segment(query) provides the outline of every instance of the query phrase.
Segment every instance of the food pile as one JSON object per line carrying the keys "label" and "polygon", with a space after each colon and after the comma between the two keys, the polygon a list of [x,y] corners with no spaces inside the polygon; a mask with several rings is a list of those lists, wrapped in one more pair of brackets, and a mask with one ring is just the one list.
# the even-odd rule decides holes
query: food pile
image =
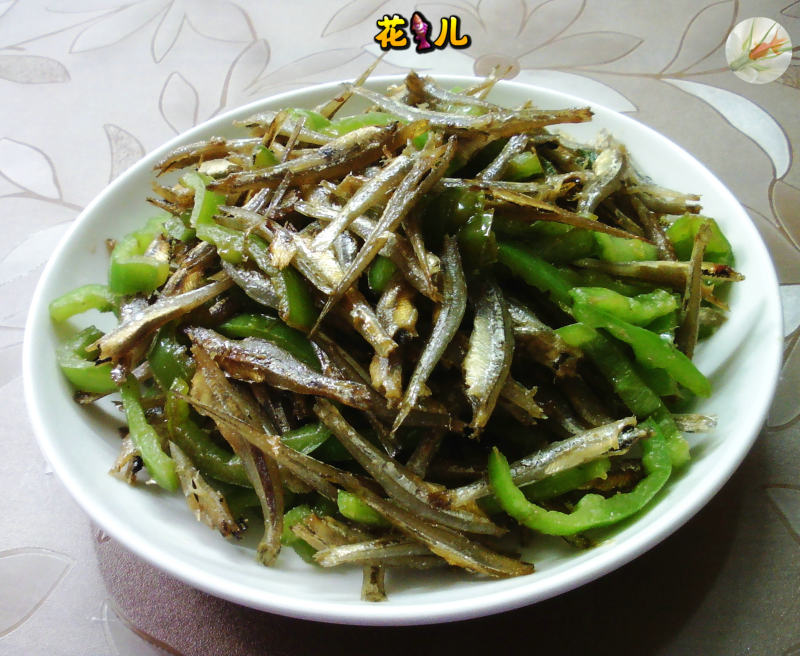
{"label": "food pile", "polygon": [[[132,485],[148,479],[168,490],[182,490],[196,517],[228,538],[258,532],[257,560],[271,566],[285,545],[322,568],[348,564],[364,567],[362,598],[384,600],[386,569],[457,567],[494,578],[533,572],[510,537],[522,531],[560,536],[583,549],[599,538],[592,530],[619,522],[643,509],[690,455],[683,431],[711,430],[714,418],[676,413],[694,397],[711,395],[710,383],[691,361],[697,343],[726,320],[725,284],[739,279],[729,244],[713,219],[701,215],[697,196],[664,189],[637,171],[624,146],[605,133],[592,145],[576,144],[551,126],[591,120],[590,109],[504,108],[486,99],[495,77],[465,89],[447,89],[413,73],[383,94],[363,85],[367,74],[319,108],[262,112],[238,123],[243,137],[183,145],[157,163],[150,202],[159,209],[143,227],[110,243],[109,283],[84,285],[51,302],[51,317],[58,323],[88,309],[116,313],[119,325],[105,334],[91,325],[61,345],[56,357],[82,404],[117,392],[128,423],[112,473]],[[367,110],[343,117],[352,96],[367,100]]]}

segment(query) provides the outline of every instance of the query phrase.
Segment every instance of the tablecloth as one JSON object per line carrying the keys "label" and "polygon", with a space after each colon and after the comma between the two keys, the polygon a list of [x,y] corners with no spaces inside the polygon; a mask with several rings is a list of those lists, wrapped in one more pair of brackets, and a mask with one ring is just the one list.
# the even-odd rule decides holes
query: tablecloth
{"label": "tablecloth", "polygon": [[[800,2],[757,0],[605,0],[452,0],[445,4],[363,0],[271,2],[263,0],[0,0],[0,307],[0,654],[69,655],[378,653],[474,653],[482,651],[556,650],[560,653],[749,654],[800,654],[800,328],[800,170],[792,150],[800,141],[800,54],[776,82],[748,84],[730,73],[723,54],[726,36],[745,17],[764,16],[780,22],[800,45]],[[352,628],[289,619],[240,607],[191,589],[135,557],[93,525],[53,473],[34,440],[22,396],[21,347],[29,300],[50,252],[86,204],[138,158],[180,132],[230,108],[275,93],[318,82],[357,77],[380,53],[377,21],[385,15],[410,16],[416,9],[428,17],[459,16],[461,34],[471,36],[469,48],[446,47],[422,54],[411,48],[387,51],[376,73],[416,71],[484,75],[496,64],[509,65],[513,78],[582,96],[633,117],[671,138],[705,163],[739,197],[770,248],[779,275],[784,306],[785,351],[781,380],[767,422],[748,458],[724,488],[695,518],[650,552],[602,579],[550,600],[493,617],[439,626],[395,628]]]}

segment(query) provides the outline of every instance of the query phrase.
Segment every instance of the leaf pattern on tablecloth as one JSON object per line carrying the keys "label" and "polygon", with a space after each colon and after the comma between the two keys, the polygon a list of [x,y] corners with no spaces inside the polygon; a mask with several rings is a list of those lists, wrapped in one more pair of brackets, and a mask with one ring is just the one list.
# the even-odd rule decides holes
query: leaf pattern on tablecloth
{"label": "leaf pattern on tablecloth", "polygon": [[71,45],[70,52],[79,53],[107,47],[118,43],[136,32],[163,12],[168,9],[170,3],[163,0],[145,0],[141,2],[123,5],[93,21],[89,26],[81,30]]}
{"label": "leaf pattern on tablecloth", "polygon": [[60,61],[51,58],[33,55],[0,54],[0,79],[25,84],[46,84],[61,83],[69,81],[70,77],[68,70]]}
{"label": "leaf pattern on tablecloth", "polygon": [[64,554],[41,548],[27,547],[0,551],[0,591],[14,591],[13,595],[3,594],[3,602],[0,606],[0,638],[19,627],[45,602],[54,589],[74,564],[74,559]]}
{"label": "leaf pattern on tablecloth", "polygon": [[[736,12],[736,3],[732,0],[723,0],[719,2],[715,2],[705,7],[689,21],[673,58],[664,68],[661,72],[665,74],[676,74],[690,70],[702,62],[709,59],[723,47],[729,32],[735,26]],[[716,63],[716,69],[723,63],[725,59],[721,58]]]}
{"label": "leaf pattern on tablecloth", "polygon": [[779,428],[793,422],[800,414],[800,396],[797,392],[800,388],[800,338],[795,338],[791,344],[788,352],[785,356],[777,389],[767,420],[767,425],[771,428]]}
{"label": "leaf pattern on tablecloth", "polygon": [[778,179],[772,186],[771,193],[772,209],[781,226],[796,248],[800,248],[800,189]]}
{"label": "leaf pattern on tablecloth", "polygon": [[776,177],[782,177],[788,169],[791,161],[791,151],[784,131],[770,114],[748,99],[727,90],[689,80],[673,79],[664,79],[664,81],[704,101],[715,109],[734,127],[753,140],[772,160]]}
{"label": "leaf pattern on tablecloth", "polygon": [[159,107],[163,118],[177,135],[197,124],[198,120],[198,114],[199,98],[198,93],[194,86],[179,72],[173,72],[168,77],[163,87],[159,100]]}
{"label": "leaf pattern on tablecloth", "polygon": [[0,139],[0,173],[22,189],[43,197],[55,199],[61,198],[61,193],[52,162],[44,152],[35,146],[6,137]]}
{"label": "leaf pattern on tablecloth", "polygon": [[543,44],[555,39],[565,32],[579,17],[583,11],[586,4],[585,0],[547,0],[532,9],[528,14],[519,35],[520,40],[525,43],[536,43]]}
{"label": "leaf pattern on tablecloth", "polygon": [[[279,88],[301,86],[308,83],[309,78],[319,74],[335,71],[362,54],[362,48],[340,48],[312,54],[296,60],[274,71],[267,72],[259,77],[252,86],[250,90],[250,95],[260,95],[269,90],[274,91]],[[336,79],[341,76],[333,74]]]}
{"label": "leaf pattern on tablecloth", "polygon": [[373,13],[377,12],[382,5],[386,4],[387,0],[351,0],[334,14],[325,26],[322,32],[322,36],[325,37],[345,30],[360,24],[364,21],[370,19]]}
{"label": "leaf pattern on tablecloth", "polygon": [[61,223],[32,234],[6,254],[0,263],[0,285],[7,284],[37,268],[45,263],[69,227],[69,223]]}
{"label": "leaf pattern on tablecloth", "polygon": [[752,207],[745,206],[765,242],[772,256],[780,284],[800,284],[800,254],[781,226],[773,219],[772,221]]}
{"label": "leaf pattern on tablecloth", "polygon": [[790,285],[781,285],[779,289],[780,291],[783,314],[783,330],[784,337],[788,337],[794,334],[800,327],[800,284]]}
{"label": "leaf pattern on tablecloth", "polygon": [[225,78],[220,96],[220,108],[225,108],[232,104],[236,105],[246,100],[248,91],[253,84],[265,71],[270,61],[270,45],[265,39],[257,39],[247,45],[233,61]]}
{"label": "leaf pattern on tablecloth", "polygon": [[101,614],[101,619],[107,643],[114,656],[182,656],[179,652],[136,627],[111,600],[107,600],[102,603]]}
{"label": "leaf pattern on tablecloth", "polygon": [[109,144],[111,160],[109,180],[114,179],[142,157],[146,151],[140,141],[133,135],[119,126],[111,124],[106,124],[103,126]]}
{"label": "leaf pattern on tablecloth", "polygon": [[800,545],[800,486],[794,485],[777,485],[764,487],[770,500],[784,523],[796,542]]}
{"label": "leaf pattern on tablecloth", "polygon": [[602,32],[598,31],[571,35],[557,39],[519,57],[520,65],[527,68],[548,68],[567,69],[580,66],[607,64],[626,57],[639,47],[643,40],[637,36],[620,32]]}

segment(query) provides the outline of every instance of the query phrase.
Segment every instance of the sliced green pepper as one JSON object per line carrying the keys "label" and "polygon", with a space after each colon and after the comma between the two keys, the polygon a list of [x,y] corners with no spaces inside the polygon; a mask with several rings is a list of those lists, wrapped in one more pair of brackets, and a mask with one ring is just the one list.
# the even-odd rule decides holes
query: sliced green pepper
{"label": "sliced green pepper", "polygon": [[705,251],[704,260],[732,266],[734,262],[732,247],[713,218],[691,214],[685,214],[676,220],[666,231],[666,235],[672,243],[678,258],[686,261],[690,259],[695,237],[700,226],[704,223],[709,223],[711,230],[710,237]]}
{"label": "sliced green pepper", "polygon": [[133,376],[128,376],[119,389],[128,424],[130,438],[135,445],[152,479],[161,487],[170,491],[178,490],[179,484],[173,459],[164,452],[161,446],[161,439],[153,427],[148,423],[140,400],[139,383]]}
{"label": "sliced green pepper", "polygon": [[657,247],[653,244],[637,239],[627,239],[599,232],[593,232],[594,237],[597,244],[597,257],[603,261],[614,262],[643,261],[659,260]]}
{"label": "sliced green pepper", "polygon": [[96,364],[86,349],[103,336],[103,332],[93,326],[89,326],[61,344],[56,351],[56,356],[59,367],[67,379],[78,389],[85,392],[103,394],[114,392],[118,388],[111,378],[112,364],[108,362],[101,364]]}
{"label": "sliced green pepper", "polygon": [[181,216],[172,215],[166,219],[163,225],[163,234],[168,237],[184,242],[188,242],[195,238],[196,235],[195,230],[188,226],[190,214],[188,212]]}
{"label": "sliced green pepper", "polygon": [[544,534],[555,535],[571,535],[595,528],[612,525],[638,512],[653,498],[669,479],[672,469],[670,455],[665,438],[656,422],[645,422],[654,432],[654,436],[642,441],[642,463],[646,475],[629,493],[619,493],[608,498],[595,494],[585,494],[571,513],[546,510],[527,500],[524,494],[513,482],[509,466],[505,458],[495,447],[489,457],[488,476],[494,494],[505,512],[527,527]]}
{"label": "sliced green pepper", "polygon": [[311,423],[304,426],[286,432],[281,435],[281,440],[284,444],[301,453],[308,454],[315,451],[331,437],[332,433],[321,423]]}
{"label": "sliced green pepper", "polygon": [[141,228],[128,234],[117,242],[110,256],[109,277],[109,287],[112,292],[119,294],[134,294],[140,292],[151,293],[165,282],[169,274],[169,262],[167,258],[160,258],[144,255],[147,248],[162,231],[166,216],[153,217]]}
{"label": "sliced green pepper", "polygon": [[225,195],[207,189],[206,185],[211,181],[211,177],[195,172],[188,172],[181,179],[181,183],[194,191],[194,203],[189,223],[196,231],[197,238],[212,244],[216,247],[221,258],[232,263],[241,263],[243,259],[244,236],[242,232],[218,224],[213,218],[217,211],[218,207],[226,201]]}
{"label": "sliced green pepper", "polygon": [[581,349],[594,363],[603,376],[610,382],[614,390],[630,410],[639,417],[652,417],[665,435],[674,468],[687,463],[690,457],[688,443],[678,429],[669,411],[659,397],[636,372],[631,363],[619,347],[595,329],[582,323],[576,323],[559,328],[555,331],[570,345]]}
{"label": "sliced green pepper", "polygon": [[291,327],[308,332],[314,324],[318,314],[311,291],[306,281],[294,267],[288,266],[280,270],[272,266],[268,243],[259,236],[251,234],[248,238],[246,246],[248,254],[262,270],[269,276],[281,298],[282,306],[279,311],[282,320]]}
{"label": "sliced green pepper", "polygon": [[268,168],[276,165],[280,162],[273,151],[265,146],[260,146],[257,151],[254,158],[254,168]]}
{"label": "sliced green pepper", "polygon": [[52,301],[49,305],[49,312],[52,320],[58,322],[64,321],[74,315],[93,309],[103,312],[115,311],[116,307],[116,297],[106,285],[94,284],[87,284],[69,291]]}
{"label": "sliced green pepper", "polygon": [[609,313],[584,302],[575,302],[573,309],[574,316],[580,321],[595,328],[603,328],[617,338],[631,346],[638,361],[646,366],[664,369],[668,373],[678,382],[698,396],[708,397],[711,393],[711,384],[686,355],[681,352],[674,344],[663,339],[649,330],[636,326]]}
{"label": "sliced green pepper", "polygon": [[382,255],[377,255],[368,269],[367,278],[369,287],[374,293],[379,294],[383,293],[397,269],[397,267],[392,260]]}
{"label": "sliced green pepper", "polygon": [[278,318],[264,314],[241,314],[235,316],[219,325],[217,329],[226,336],[239,339],[249,337],[257,337],[271,342],[288,351],[300,360],[316,370],[320,371],[320,364],[312,345],[302,333],[290,327]]}
{"label": "sliced green pepper", "polygon": [[283,519],[283,529],[281,537],[281,544],[293,548],[303,560],[309,563],[316,564],[313,557],[316,550],[307,543],[292,532],[291,527],[302,522],[314,512],[309,505],[303,504],[294,507],[285,513]]}
{"label": "sliced green pepper", "polygon": [[170,439],[182,449],[202,473],[229,484],[246,487],[252,487],[239,457],[219,446],[204,429],[199,426],[191,417],[191,410],[188,403],[177,395],[188,395],[189,387],[185,380],[176,377],[172,383],[166,398],[165,410]]}
{"label": "sliced green pepper", "polygon": [[503,174],[503,180],[516,181],[526,180],[536,175],[542,174],[544,170],[541,162],[535,152],[528,151],[517,154],[510,158],[508,165]]}
{"label": "sliced green pepper", "polygon": [[386,126],[401,120],[396,116],[385,112],[374,111],[335,119],[319,131],[337,136],[340,136],[362,127],[375,126]]}
{"label": "sliced green pepper", "polygon": [[677,297],[663,289],[658,289],[650,293],[640,294],[632,298],[602,287],[576,287],[569,292],[575,303],[584,303],[622,319],[633,325],[642,326],[646,325],[658,318],[675,311],[679,305]]}
{"label": "sliced green pepper", "polygon": [[568,279],[568,274],[562,271],[531,252],[528,248],[514,246],[505,242],[498,242],[498,261],[510,269],[512,273],[522,278],[525,282],[550,295],[551,299],[564,307],[568,307],[573,303],[569,292],[573,286]]}
{"label": "sliced green pepper", "polygon": [[473,215],[459,230],[457,236],[463,263],[466,273],[476,273],[497,261],[497,243],[495,235],[492,229],[493,219],[493,212],[484,212]]}
{"label": "sliced green pepper", "polygon": [[373,526],[388,526],[388,522],[378,513],[365,503],[356,495],[340,489],[338,492],[337,503],[339,512],[345,517],[357,522]]}
{"label": "sliced green pepper", "polygon": [[149,350],[147,356],[148,362],[156,380],[163,390],[169,390],[176,378],[187,380],[191,378],[194,372],[194,364],[187,347],[179,342],[176,336],[174,325],[167,325],[160,329]]}

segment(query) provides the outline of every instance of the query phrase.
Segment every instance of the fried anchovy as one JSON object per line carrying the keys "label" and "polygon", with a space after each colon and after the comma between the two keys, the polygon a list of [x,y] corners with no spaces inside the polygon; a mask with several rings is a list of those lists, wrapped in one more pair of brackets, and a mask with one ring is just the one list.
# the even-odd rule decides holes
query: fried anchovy
{"label": "fried anchovy", "polygon": [[693,356],[698,337],[699,323],[699,312],[702,299],[701,288],[703,284],[702,277],[702,269],[703,257],[711,235],[711,228],[709,222],[703,222],[695,235],[689,265],[689,270],[681,306],[679,323],[676,333],[676,343],[678,347],[689,359]]}
{"label": "fried anchovy", "polygon": [[316,562],[323,567],[333,567],[344,564],[397,566],[418,569],[429,569],[448,565],[444,560],[432,554],[428,548],[421,544],[404,538],[384,537],[355,543],[330,547],[317,551],[313,557]]}
{"label": "fried anchovy", "polygon": [[303,394],[323,396],[360,409],[369,409],[370,394],[365,385],[352,381],[331,378],[315,371],[278,346],[266,340],[251,337],[240,340],[227,339],[209,328],[192,327],[184,330],[192,342],[201,346],[228,374],[236,379],[259,383],[265,382],[277,388]]}
{"label": "fried anchovy", "polygon": [[582,356],[581,352],[577,349],[568,345],[555,331],[540,320],[529,308],[518,301],[508,298],[507,304],[513,327],[515,341],[519,347],[525,347],[527,352],[534,360],[547,367],[558,375],[574,375],[577,362]]}
{"label": "fried anchovy", "polygon": [[239,191],[267,186],[276,187],[287,173],[292,173],[293,183],[299,185],[310,184],[324,178],[332,178],[363,167],[383,157],[387,150],[391,151],[404,144],[407,140],[424,131],[425,127],[423,123],[414,123],[400,127],[397,123],[386,126],[368,126],[354,130],[323,145],[306,156],[286,161],[265,169],[234,173],[208,184],[210,190],[226,192]]}
{"label": "fried anchovy", "polygon": [[[234,126],[245,127],[253,131],[262,130],[262,137],[267,136],[269,138],[277,136],[289,137],[294,131],[299,121],[290,116],[274,111],[268,111],[253,115],[245,119],[233,122]],[[310,129],[304,126],[300,131],[298,139],[302,143],[317,145],[324,145],[335,139],[335,135],[331,135]],[[259,137],[259,142],[264,143],[264,139]],[[276,125],[276,119],[280,120]]]}
{"label": "fried anchovy", "polygon": [[590,120],[593,112],[588,108],[581,108],[562,110],[504,110],[500,112],[489,112],[478,116],[434,111],[410,106],[377,92],[365,88],[348,85],[348,89],[366,98],[383,109],[408,121],[425,120],[430,127],[453,130],[468,130],[489,133],[496,137],[510,136],[518,133],[531,131],[549,125],[564,123],[578,123]]}
{"label": "fried anchovy", "polygon": [[686,194],[650,184],[640,183],[628,187],[624,190],[629,194],[635,194],[647,208],[656,213],[678,215],[686,213],[699,213],[701,207],[698,203],[700,196],[693,194]]}
{"label": "fried anchovy", "polygon": [[261,271],[245,266],[222,261],[223,269],[237,285],[248,297],[265,306],[278,310],[282,307],[281,298],[275,289],[269,277]]}
{"label": "fried anchovy", "polygon": [[509,374],[513,356],[514,342],[512,323],[501,291],[495,282],[490,281],[485,284],[476,301],[473,329],[470,336],[468,349],[463,364],[467,397],[473,409],[473,418],[469,425],[472,430],[471,437],[479,435],[491,416],[501,391]]}
{"label": "fried anchovy", "polygon": [[484,517],[467,511],[450,509],[442,488],[428,484],[396,460],[383,453],[364,438],[345,420],[333,404],[324,400],[319,400],[315,406],[315,412],[320,420],[325,424],[362,467],[380,484],[389,496],[406,509],[423,518],[454,529],[475,533],[499,535],[505,531]]}
{"label": "fried anchovy", "polygon": [[[635,417],[627,417],[549,445],[542,449],[511,464],[511,473],[515,484],[519,486],[529,484],[583,463],[593,460],[610,452],[626,447],[647,434],[647,430],[636,428],[637,421]],[[449,496],[454,505],[460,506],[491,493],[488,481],[485,477],[477,481],[450,491]]]}
{"label": "fried anchovy", "polygon": [[443,296],[448,302],[442,305],[432,330],[430,339],[423,350],[408,385],[392,428],[392,433],[396,432],[416,403],[423,386],[458,329],[466,309],[467,295],[467,288],[456,239],[448,235],[445,239],[442,257],[443,289]]}
{"label": "fried anchovy", "polygon": [[342,297],[377,255],[386,243],[388,234],[392,234],[409,211],[430,189],[442,176],[453,156],[455,149],[455,143],[452,139],[446,146],[421,151],[413,165],[396,189],[371,234],[365,241],[358,255],[331,292],[318,318],[312,334],[327,313]]}
{"label": "fried anchovy", "polygon": [[631,204],[635,211],[646,236],[656,245],[660,259],[674,261],[678,259],[671,241],[667,237],[664,230],[656,216],[635,196],[630,196]]}
{"label": "fried anchovy", "polygon": [[183,315],[220,295],[232,285],[233,281],[227,275],[221,279],[197,289],[173,296],[163,296],[154,303],[126,318],[114,329],[90,346],[89,351],[99,347],[101,359],[118,359],[140,339],[176,318]]}
{"label": "fried anchovy", "polygon": [[218,137],[213,137],[205,141],[193,143],[178,147],[156,163],[154,168],[159,176],[171,170],[184,168],[205,160],[212,160],[225,157],[232,152],[248,156],[252,155],[261,144],[261,138],[249,138],[228,140]]}
{"label": "fried anchovy", "polygon": [[[264,519],[264,534],[257,548],[258,560],[266,565],[271,565],[278,556],[281,546],[280,538],[283,525],[283,490],[279,470],[273,458],[255,449],[235,431],[223,422],[216,422],[221,434],[240,458],[246,474],[258,497]],[[191,349],[198,367],[192,381],[192,398],[199,402],[221,408],[248,425],[264,427],[265,419],[253,399],[234,387],[204,349],[196,346]]]}
{"label": "fried anchovy", "polygon": [[483,181],[491,181],[499,179],[505,171],[512,157],[524,151],[528,143],[529,137],[525,134],[516,134],[509,139],[495,159],[482,171],[478,174],[478,178]]}
{"label": "fried anchovy", "polygon": [[[684,290],[690,274],[691,266],[690,262],[656,261],[643,261],[615,263],[586,258],[572,262],[582,268],[597,270],[614,275],[667,286],[680,291]],[[744,276],[727,265],[708,262],[701,262],[701,279],[707,282],[735,282],[744,280]]]}
{"label": "fried anchovy", "polygon": [[715,428],[718,421],[716,415],[710,415],[690,414],[673,414],[672,416],[679,429],[684,432],[696,433],[709,432]]}
{"label": "fried anchovy", "polygon": [[556,174],[547,176],[541,180],[522,182],[494,180],[486,181],[475,178],[443,178],[438,187],[459,189],[482,190],[490,192],[497,190],[521,193],[540,201],[552,202],[564,196],[577,185],[583,185],[587,177],[586,172],[578,171],[564,174]]}
{"label": "fried anchovy", "polygon": [[627,157],[624,147],[616,142],[607,138],[592,167],[593,174],[581,192],[577,207],[578,213],[590,213],[595,211],[599,203],[620,187]]}
{"label": "fried anchovy", "polygon": [[506,108],[466,94],[450,91],[439,86],[432,78],[427,76],[423,78],[412,70],[405,78],[405,84],[411,94],[415,104],[426,102],[430,104],[433,100],[439,106],[460,105],[479,108],[487,112],[496,112],[500,113],[508,111]]}
{"label": "fried anchovy", "polygon": [[524,194],[500,188],[496,188],[491,191],[491,195],[505,207],[512,206],[517,208],[523,218],[533,221],[538,220],[560,223],[587,230],[605,233],[610,235],[627,239],[635,239],[645,241],[650,241],[643,237],[600,222],[579,214],[565,210],[555,205],[534,199]]}
{"label": "fried anchovy", "polygon": [[382,201],[386,195],[408,171],[414,162],[413,158],[407,155],[400,155],[392,160],[376,175],[371,178],[353,194],[341,210],[336,218],[332,221],[317,235],[312,244],[314,251],[328,248],[336,237],[347,227],[354,218],[363,214],[366,210]]}
{"label": "fried anchovy", "polygon": [[[336,498],[335,485],[340,486],[358,497],[405,535],[427,546],[431,551],[451,564],[473,572],[493,577],[509,577],[533,573],[533,566],[493,551],[449,528],[427,521],[404,509],[394,502],[383,498],[354,475],[303,454],[283,445],[277,437],[266,432],[255,430],[249,424],[205,404],[194,403],[195,407],[237,430],[250,443],[273,456],[277,462],[316,488],[323,489],[329,498]],[[329,487],[323,488],[323,482]]]}
{"label": "fried anchovy", "polygon": [[223,495],[208,484],[186,454],[174,442],[169,442],[169,453],[175,462],[176,470],[182,490],[189,506],[197,520],[216,530],[224,537],[238,537],[243,531],[245,527],[237,522],[233,516]]}

